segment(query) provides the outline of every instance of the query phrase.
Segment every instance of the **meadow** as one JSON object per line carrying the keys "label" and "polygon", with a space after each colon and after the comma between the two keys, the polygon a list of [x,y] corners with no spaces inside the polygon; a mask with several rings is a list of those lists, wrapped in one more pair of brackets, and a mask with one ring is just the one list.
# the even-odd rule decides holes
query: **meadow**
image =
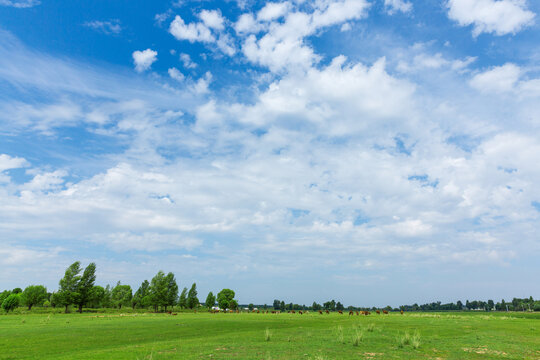
{"label": "meadow", "polygon": [[540,359],[540,314],[528,313],[488,313],[482,312],[414,313],[360,316],[334,313],[321,315],[315,312],[304,314],[223,313],[211,314],[206,312],[169,314],[145,313],[85,313],[79,314],[35,313],[0,315],[0,359],[320,359]]}

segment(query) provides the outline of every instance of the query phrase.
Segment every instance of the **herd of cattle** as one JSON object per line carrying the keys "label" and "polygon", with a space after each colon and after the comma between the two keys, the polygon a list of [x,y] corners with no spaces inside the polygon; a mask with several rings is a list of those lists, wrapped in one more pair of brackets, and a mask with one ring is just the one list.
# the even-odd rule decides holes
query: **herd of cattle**
{"label": "herd of cattle", "polygon": [[[263,313],[279,314],[282,312],[278,310],[262,310],[264,311],[258,310],[251,310],[247,312],[256,313]],[[363,315],[367,316],[372,313],[369,311],[353,311],[349,311],[349,316],[358,315]],[[227,313],[240,313],[240,310],[212,310],[209,312],[214,313],[224,312]],[[301,315],[310,313],[309,311],[305,311],[299,310],[300,311],[290,310],[286,313],[293,314],[297,313]],[[318,310],[318,313],[321,315],[325,313],[330,314],[330,310]],[[382,310],[382,314],[389,314],[388,310]],[[343,311],[340,310],[336,313],[343,315]],[[380,315],[381,311],[379,310],[374,311]],[[402,310],[400,312],[402,316],[405,311]]]}

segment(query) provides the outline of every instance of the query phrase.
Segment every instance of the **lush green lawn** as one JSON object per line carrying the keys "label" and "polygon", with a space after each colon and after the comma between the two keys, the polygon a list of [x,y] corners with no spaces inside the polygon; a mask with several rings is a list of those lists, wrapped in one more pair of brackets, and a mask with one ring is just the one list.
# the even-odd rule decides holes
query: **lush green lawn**
{"label": "lush green lawn", "polygon": [[[536,314],[510,313],[452,313],[448,314],[418,313],[360,316],[332,314],[235,314],[181,313],[176,316],[161,314],[83,314],[0,315],[0,359],[253,359],[540,359],[540,317]],[[397,339],[406,332],[412,334],[416,329],[420,335],[420,345],[416,348],[410,343],[399,347]],[[352,343],[356,334],[364,335],[357,347]],[[266,341],[265,330],[270,331],[270,340]]]}

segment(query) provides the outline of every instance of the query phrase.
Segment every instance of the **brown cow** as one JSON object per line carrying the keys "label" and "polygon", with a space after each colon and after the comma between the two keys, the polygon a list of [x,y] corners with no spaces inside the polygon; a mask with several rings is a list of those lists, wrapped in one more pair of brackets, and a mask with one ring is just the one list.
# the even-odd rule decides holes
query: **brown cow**
{"label": "brown cow", "polygon": [[299,314],[302,315],[304,313],[301,311],[299,311]]}
{"label": "brown cow", "polygon": [[349,311],[349,316],[354,315],[354,312],[353,311]]}
{"label": "brown cow", "polygon": [[359,314],[359,312],[357,310],[356,313],[357,317]]}
{"label": "brown cow", "polygon": [[323,314],[322,310],[318,310],[319,314],[323,315],[321,314]]}
{"label": "brown cow", "polygon": [[388,311],[384,310],[383,309],[383,314],[388,314]]}
{"label": "brown cow", "polygon": [[337,312],[342,315],[344,313],[340,310]]}
{"label": "brown cow", "polygon": [[376,310],[376,313],[380,315],[380,311],[378,310]]}
{"label": "brown cow", "polygon": [[326,310],[326,314],[329,314],[329,310]]}
{"label": "brown cow", "polygon": [[400,311],[401,315],[403,315],[404,311],[402,310]]}

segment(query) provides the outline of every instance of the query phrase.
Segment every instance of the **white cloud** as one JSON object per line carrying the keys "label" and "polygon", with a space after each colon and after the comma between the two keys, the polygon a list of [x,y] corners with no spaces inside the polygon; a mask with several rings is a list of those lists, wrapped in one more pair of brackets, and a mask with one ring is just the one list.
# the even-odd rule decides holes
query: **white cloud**
{"label": "white cloud", "polygon": [[183,53],[181,53],[179,57],[183,64],[183,66],[187,69],[193,69],[197,67],[197,63],[193,62],[189,54]]}
{"label": "white cloud", "polygon": [[187,40],[193,43],[197,41],[206,42],[215,42],[215,38],[212,34],[209,28],[203,23],[191,23],[186,25],[183,19],[178,15],[177,15],[171,23],[169,28],[169,32],[178,40]]}
{"label": "white cloud", "polygon": [[171,78],[177,81],[182,82],[185,78],[185,76],[177,69],[173,67],[168,69],[168,73]]}
{"label": "white cloud", "polygon": [[0,173],[6,170],[20,168],[28,166],[28,162],[23,158],[17,157],[12,157],[6,154],[0,154]]}
{"label": "white cloud", "polygon": [[505,92],[513,90],[521,75],[521,69],[517,66],[508,62],[506,65],[499,66],[478,74],[473,77],[470,82],[471,86],[483,92]]}
{"label": "white cloud", "polygon": [[132,55],[134,60],[135,68],[137,72],[142,72],[148,70],[155,61],[157,61],[157,52],[151,49],[147,49],[143,51],[134,51]]}
{"label": "white cloud", "polygon": [[42,3],[41,2],[40,0],[0,0],[0,5],[3,6],[8,6],[18,8],[28,8],[36,6]]}
{"label": "white cloud", "polygon": [[267,3],[257,14],[257,19],[260,21],[269,21],[277,19],[282,17],[288,12],[291,7],[291,3],[287,2],[279,2],[281,3],[271,2]]}
{"label": "white cloud", "polygon": [[209,89],[209,86],[212,80],[212,75],[210,72],[206,72],[205,75],[197,80],[193,87],[193,91],[197,94],[203,94],[208,93]]}
{"label": "white cloud", "polygon": [[449,18],[458,22],[459,25],[464,26],[473,25],[473,36],[477,36],[483,33],[493,33],[497,35],[513,34],[532,24],[535,14],[526,8],[526,1],[520,0],[448,0],[447,5]]}
{"label": "white cloud", "polygon": [[224,28],[224,19],[221,14],[222,13],[218,10],[203,10],[199,13],[199,17],[203,22],[206,27],[217,30],[223,30]]}
{"label": "white cloud", "polygon": [[235,31],[239,34],[245,34],[256,33],[264,28],[264,26],[255,20],[253,14],[249,13],[245,13],[240,16],[234,25]]}
{"label": "white cloud", "polygon": [[97,31],[101,32],[105,34],[118,34],[122,31],[122,27],[119,20],[114,20],[104,21],[94,20],[96,21],[86,22],[83,25]]}
{"label": "white cloud", "polygon": [[398,12],[408,13],[412,11],[413,5],[409,2],[405,0],[384,0],[384,4],[385,8],[388,13],[388,14],[392,15]]}
{"label": "white cloud", "polygon": [[536,97],[540,96],[540,79],[536,78],[530,79],[525,78],[526,71],[515,64],[511,63],[507,63],[501,66],[496,66],[477,74],[470,80],[469,84],[480,92],[488,94],[493,93],[497,94],[512,93],[524,97]]}

